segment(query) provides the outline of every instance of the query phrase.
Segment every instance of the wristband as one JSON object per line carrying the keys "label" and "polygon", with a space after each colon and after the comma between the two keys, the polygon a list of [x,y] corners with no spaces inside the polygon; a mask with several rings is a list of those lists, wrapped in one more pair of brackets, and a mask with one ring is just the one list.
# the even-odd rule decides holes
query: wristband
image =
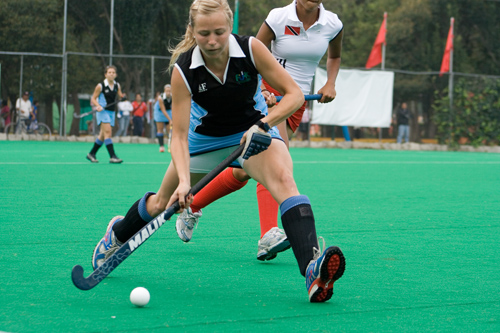
{"label": "wristband", "polygon": [[256,125],[267,133],[271,128],[268,123],[263,122],[260,120],[259,119],[256,123]]}

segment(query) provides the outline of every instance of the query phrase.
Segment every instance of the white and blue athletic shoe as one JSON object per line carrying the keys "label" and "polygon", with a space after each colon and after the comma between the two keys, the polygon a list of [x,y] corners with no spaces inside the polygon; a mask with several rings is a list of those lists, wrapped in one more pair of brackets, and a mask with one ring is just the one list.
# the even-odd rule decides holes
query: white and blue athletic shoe
{"label": "white and blue athletic shoe", "polygon": [[[306,285],[309,295],[309,302],[324,302],[330,299],[333,294],[333,283],[343,275],[345,268],[345,259],[341,250],[335,246],[330,246],[321,253],[321,248],[319,249],[314,248],[314,255],[313,259],[309,264],[306,270]],[[322,237],[318,238],[323,240],[323,249],[324,247],[324,241]]]}
{"label": "white and blue athletic shoe", "polygon": [[197,226],[199,219],[202,215],[202,211],[201,210],[197,212],[193,212],[190,207],[182,212],[177,218],[176,223],[176,229],[178,236],[182,241],[187,242],[191,240],[193,233],[194,228]]}
{"label": "white and blue athletic shoe", "polygon": [[257,259],[262,261],[271,260],[277,257],[277,253],[287,250],[291,247],[290,243],[283,229],[279,229],[278,227],[274,227],[264,234],[264,235],[258,242],[258,248]]}
{"label": "white and blue athletic shoe", "polygon": [[115,223],[122,220],[125,216],[114,216],[109,223],[105,234],[104,236],[95,247],[92,258],[92,265],[94,270],[101,266],[105,261],[119,249],[122,244],[117,240],[113,231],[112,228]]}

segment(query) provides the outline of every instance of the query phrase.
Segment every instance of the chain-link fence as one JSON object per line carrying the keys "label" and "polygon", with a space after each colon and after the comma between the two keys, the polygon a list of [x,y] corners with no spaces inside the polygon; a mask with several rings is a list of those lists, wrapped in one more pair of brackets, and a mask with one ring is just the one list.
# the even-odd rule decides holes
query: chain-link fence
{"label": "chain-link fence", "polygon": [[[47,124],[54,132],[66,135],[94,134],[95,128],[92,124],[92,116],[79,119],[73,117],[74,113],[80,114],[90,107],[90,98],[97,84],[104,80],[104,68],[109,64],[109,55],[69,52],[65,56],[54,54],[7,52],[0,51],[0,61],[3,69],[1,85],[3,89],[17,93],[8,95],[7,99],[11,110],[15,109],[15,100],[25,91],[29,91],[31,100],[39,102],[38,120]],[[133,101],[135,94],[140,93],[145,101],[151,100],[155,96],[155,92],[162,92],[165,84],[170,82],[170,75],[168,71],[169,56],[136,55],[113,55],[113,63],[117,68],[117,80],[120,84],[123,92],[127,93],[128,98]],[[67,72],[62,76],[63,61],[67,61]],[[19,89],[14,89],[17,83]],[[12,116],[16,117],[13,111]]]}
{"label": "chain-link fence", "polygon": [[[394,114],[403,102],[407,103],[412,115],[410,122],[410,141],[415,142],[437,141],[443,143],[497,144],[500,139],[500,76],[495,76],[460,73],[453,73],[453,97],[451,110],[448,90],[450,73],[440,76],[438,72],[413,72],[389,69],[395,73],[393,101]],[[67,64],[66,83],[65,87],[61,86],[63,56],[54,54],[0,52],[0,59],[4,73],[2,73],[2,90],[9,86],[9,91],[29,91],[33,100],[39,101],[39,121],[46,123],[56,133],[76,135],[94,134],[96,129],[92,116],[77,119],[73,117],[73,113],[83,113],[90,108],[89,99],[93,92],[97,83],[104,80],[104,68],[109,62],[109,55],[70,52],[66,53]],[[170,56],[134,55],[113,55],[113,63],[117,68],[118,75],[117,80],[132,101],[136,93],[141,93],[145,101],[152,99],[156,92],[161,92],[165,84],[170,82],[170,75],[167,70]],[[397,124],[395,117],[391,128],[359,128],[349,127],[349,136],[354,139],[395,140],[397,133]],[[341,127],[333,126],[318,126],[312,125],[301,139],[310,139],[310,136],[335,138],[346,136]],[[149,124],[146,136],[152,137],[152,123]],[[16,96],[9,101],[13,107]],[[61,100],[66,106],[61,112]],[[61,115],[66,121],[61,123]]]}

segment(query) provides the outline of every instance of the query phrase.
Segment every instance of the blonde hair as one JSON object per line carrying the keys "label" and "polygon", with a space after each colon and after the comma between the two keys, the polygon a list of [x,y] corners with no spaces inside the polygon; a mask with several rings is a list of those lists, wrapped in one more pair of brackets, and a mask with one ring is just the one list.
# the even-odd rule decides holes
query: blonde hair
{"label": "blonde hair", "polygon": [[197,44],[196,43],[193,32],[194,24],[197,15],[207,15],[221,11],[225,13],[228,25],[232,30],[233,20],[233,14],[227,0],[194,0],[190,8],[189,17],[187,28],[182,41],[177,44],[175,48],[170,48],[169,50],[172,54],[169,66],[170,71],[180,55],[188,51]]}

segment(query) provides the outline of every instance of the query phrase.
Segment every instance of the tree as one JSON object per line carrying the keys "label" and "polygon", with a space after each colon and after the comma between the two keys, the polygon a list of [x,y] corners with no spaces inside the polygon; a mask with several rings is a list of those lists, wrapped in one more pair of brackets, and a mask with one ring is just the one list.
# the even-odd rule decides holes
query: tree
{"label": "tree", "polygon": [[[325,8],[338,14],[344,25],[344,36],[342,58],[342,67],[363,68],[383,17],[383,12],[388,12],[388,26],[386,56],[386,68],[409,71],[435,71],[439,70],[451,16],[455,17],[454,72],[500,74],[500,30],[495,27],[500,18],[500,1],[470,1],[458,0],[444,1],[422,0],[403,1],[395,0],[323,0]],[[169,55],[168,47],[176,44],[185,32],[191,0],[121,0],[115,2],[113,54]],[[42,2],[34,0],[1,0],[0,13],[10,13],[0,19],[0,44],[3,50],[62,54],[63,0],[47,0]],[[68,0],[67,51],[109,54],[110,0],[99,1],[95,0],[84,1]],[[447,77],[397,74],[395,85],[395,104],[404,101],[418,101],[422,106],[427,134],[432,133],[433,105],[436,90],[441,91],[447,87]],[[32,90],[46,106],[51,106],[53,100],[60,101],[61,59],[25,57],[24,89]],[[109,61],[107,56],[95,57],[68,55],[68,91],[72,94],[92,92],[96,83],[103,79],[102,71]],[[150,77],[151,65],[149,60],[113,57],[113,63],[118,66],[119,81],[127,92],[141,92],[151,96]],[[240,0],[239,29],[240,34],[255,35],[271,9],[289,4],[292,0]],[[0,55],[2,66],[2,98],[16,99],[19,88],[19,57]],[[155,87],[161,87],[171,78],[165,71],[169,61],[157,60],[155,64]],[[230,0],[230,5],[234,7],[234,1]]]}

